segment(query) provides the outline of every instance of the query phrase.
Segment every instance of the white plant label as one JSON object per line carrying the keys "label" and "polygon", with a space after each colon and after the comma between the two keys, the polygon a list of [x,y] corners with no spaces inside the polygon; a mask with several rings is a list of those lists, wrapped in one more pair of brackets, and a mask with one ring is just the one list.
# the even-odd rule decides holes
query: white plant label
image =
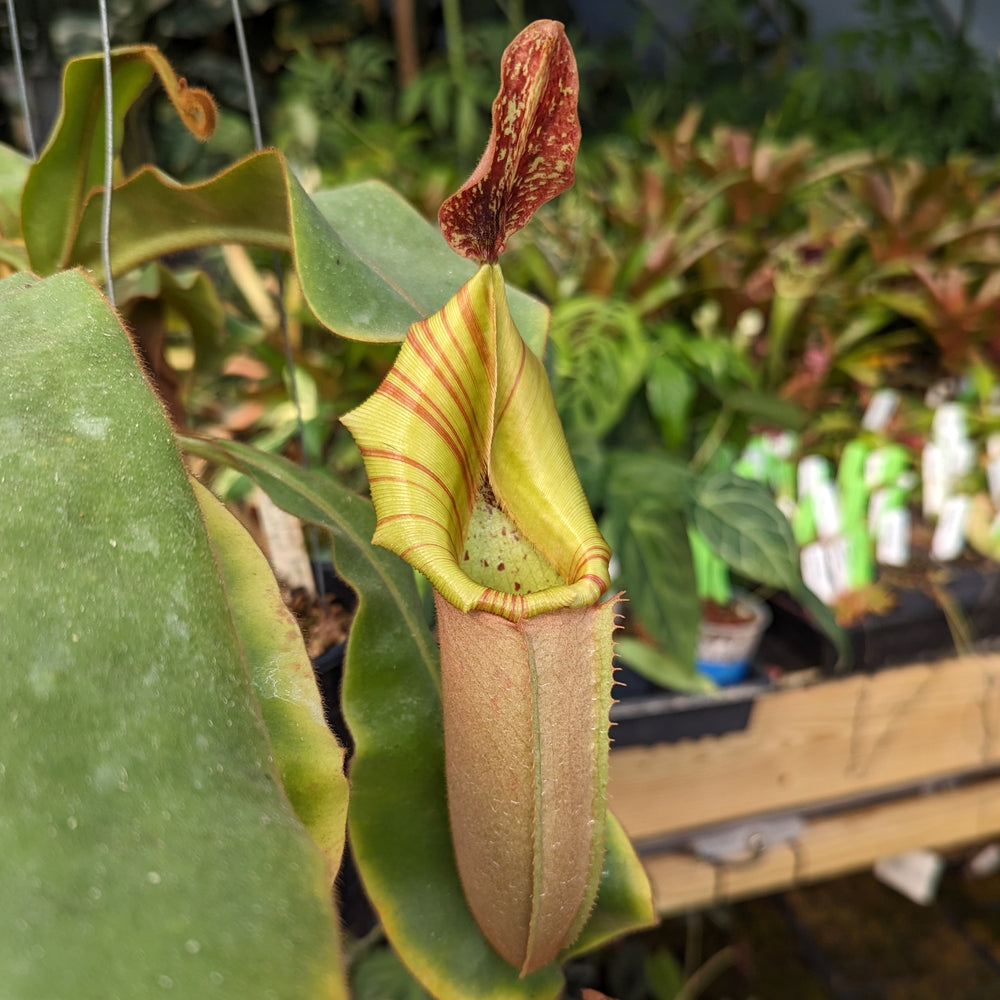
{"label": "white plant label", "polygon": [[941,561],[949,561],[958,557],[965,545],[965,524],[969,506],[969,497],[965,495],[956,495],[948,498],[945,502],[932,539],[931,554],[934,559]]}
{"label": "white plant label", "polygon": [[864,465],[864,479],[867,489],[873,489],[884,485],[885,451],[877,448],[866,457]]}
{"label": "white plant label", "polygon": [[841,535],[827,542],[824,547],[827,565],[829,570],[835,597],[839,596],[850,589],[850,580],[848,550],[847,540]]}
{"label": "white plant label", "polygon": [[868,527],[870,535],[874,536],[878,533],[879,529],[880,520],[885,508],[888,492],[887,488],[882,488],[874,491],[870,497],[868,509]]}
{"label": "white plant label", "polygon": [[795,452],[798,445],[798,439],[796,435],[789,431],[784,431],[776,434],[771,437],[772,449],[773,454],[778,458],[784,460],[790,460]]}
{"label": "white plant label", "polygon": [[821,542],[813,542],[803,548],[800,554],[800,562],[803,581],[823,602],[829,604],[833,602],[837,596],[827,559],[825,548]]}
{"label": "white plant label", "polygon": [[986,456],[987,460],[986,471],[989,493],[995,507],[1000,505],[1000,433],[994,432],[987,437],[986,444]]}
{"label": "white plant label", "polygon": [[895,413],[899,403],[899,394],[893,389],[880,389],[874,393],[868,405],[862,418],[861,425],[865,431],[878,432],[885,429]]}
{"label": "white plant label", "polygon": [[876,545],[876,559],[879,564],[901,567],[906,566],[910,558],[910,537],[911,523],[910,512],[905,508],[897,507],[883,511],[878,522]]}
{"label": "white plant label", "polygon": [[934,900],[944,867],[944,861],[937,853],[927,850],[915,850],[880,859],[875,863],[874,874],[877,879],[919,905],[928,905]]}
{"label": "white plant label", "polygon": [[922,458],[923,508],[924,517],[933,518],[940,514],[947,494],[947,483],[942,452],[940,447],[933,443],[927,443],[923,449]]}
{"label": "white plant label", "polygon": [[969,474],[975,465],[976,453],[975,447],[969,439],[961,438],[941,448],[945,457],[945,467],[946,475],[949,485],[958,479]]}
{"label": "white plant label", "polygon": [[815,455],[807,455],[799,461],[797,472],[797,487],[799,502],[812,494],[819,483],[830,481],[830,474],[829,463],[823,456]]}
{"label": "white plant label", "polygon": [[932,422],[932,436],[937,443],[948,444],[968,438],[965,404],[956,402],[943,403],[936,409]]}
{"label": "white plant label", "polygon": [[986,471],[989,494],[994,506],[1000,505],[1000,457],[989,459],[986,467]]}
{"label": "white plant label", "polygon": [[822,539],[829,539],[839,534],[842,527],[842,522],[839,498],[834,484],[827,480],[815,484],[812,490],[812,495],[817,534]]}

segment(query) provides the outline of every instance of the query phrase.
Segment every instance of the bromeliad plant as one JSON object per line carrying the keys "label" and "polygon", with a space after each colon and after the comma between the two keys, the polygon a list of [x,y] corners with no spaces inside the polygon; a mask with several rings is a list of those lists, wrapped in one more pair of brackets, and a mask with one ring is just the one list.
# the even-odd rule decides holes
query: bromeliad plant
{"label": "bromeliad plant", "polygon": [[[545,21],[527,28],[508,52],[488,156],[442,215],[451,242],[483,263],[477,270],[385,186],[364,184],[307,196],[277,152],[268,149],[199,184],[181,185],[149,166],[116,178],[112,192],[110,276],[97,251],[102,202],[100,60],[87,56],[66,67],[63,114],[37,163],[5,152],[0,200],[0,337],[6,361],[0,398],[0,519],[13,553],[0,572],[0,598],[11,623],[3,666],[6,723],[0,730],[0,783],[11,806],[0,813],[0,873],[10,905],[0,909],[0,975],[17,995],[150,996],[170,987],[187,996],[345,997],[349,991],[329,889],[343,847],[348,790],[299,637],[249,536],[203,488],[186,478],[177,448],[247,473],[287,510],[330,530],[337,571],[359,594],[345,661],[342,707],[354,741],[346,832],[367,893],[395,952],[434,997],[552,999],[562,990],[561,960],[653,920],[648,884],[630,844],[604,806],[613,604],[603,603],[608,555],[575,479],[539,358],[548,314],[538,302],[506,290],[496,261],[508,233],[571,179],[576,144],[574,63],[560,25]],[[235,442],[179,437],[163,413],[120,321],[81,269],[117,279],[169,251],[232,241],[291,251],[305,302],[324,326],[353,340],[407,341],[382,389],[348,419],[367,455],[378,510],[327,475]],[[153,49],[139,45],[112,53],[114,148],[120,150],[125,113],[155,73],[181,98],[187,90]],[[422,567],[437,588],[441,655],[424,620],[413,572],[397,555],[369,543],[373,533]],[[186,286],[161,273],[159,286],[182,298]]]}

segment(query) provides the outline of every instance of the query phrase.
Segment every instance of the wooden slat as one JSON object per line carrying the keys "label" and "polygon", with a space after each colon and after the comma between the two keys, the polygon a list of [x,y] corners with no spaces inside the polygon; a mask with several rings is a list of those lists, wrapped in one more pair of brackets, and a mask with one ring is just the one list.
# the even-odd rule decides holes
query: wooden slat
{"label": "wooden slat", "polygon": [[752,862],[714,865],[688,854],[666,852],[642,857],[654,889],[654,902],[662,915],[775,891],[869,867],[879,858],[917,848],[946,849],[1000,836],[1000,778],[991,778],[954,790],[919,795],[810,820],[794,843],[777,845]]}
{"label": "wooden slat", "polygon": [[871,675],[854,675],[800,689],[777,690],[759,696],[746,731],[679,743],[616,749],[611,754],[609,789],[610,804],[632,838],[642,840],[751,815],[849,799],[1000,763],[1000,655],[989,654],[890,669]]}

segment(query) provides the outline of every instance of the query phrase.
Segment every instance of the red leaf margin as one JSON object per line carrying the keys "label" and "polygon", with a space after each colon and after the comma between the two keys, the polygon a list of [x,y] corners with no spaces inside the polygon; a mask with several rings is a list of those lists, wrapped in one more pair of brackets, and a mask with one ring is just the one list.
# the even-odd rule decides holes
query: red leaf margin
{"label": "red leaf margin", "polygon": [[574,184],[575,160],[581,136],[577,107],[579,83],[575,57],[561,21],[538,20],[528,25],[506,48],[501,59],[501,86],[492,107],[492,127],[489,143],[473,173],[457,192],[444,201],[439,212],[439,224],[447,242],[462,256],[494,264],[512,234],[524,227],[540,206]]}

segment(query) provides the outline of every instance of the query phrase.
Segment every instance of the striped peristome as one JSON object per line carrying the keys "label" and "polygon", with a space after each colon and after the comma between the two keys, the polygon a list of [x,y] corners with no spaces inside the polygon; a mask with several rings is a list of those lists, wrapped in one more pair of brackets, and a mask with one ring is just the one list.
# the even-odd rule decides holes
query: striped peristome
{"label": "striped peristome", "polygon": [[[595,523],[574,469],[542,362],[525,346],[510,316],[502,275],[497,265],[484,265],[439,313],[412,326],[394,366],[376,393],[343,419],[361,448],[378,517],[374,541],[398,553],[426,576],[443,597],[462,611],[483,610],[514,621],[561,607],[593,605],[608,586],[608,549]],[[495,509],[512,521],[525,559],[540,560],[550,569],[544,589],[534,589],[511,576],[505,590],[489,585],[476,560],[467,556],[468,538]],[[510,557],[512,569],[521,555]]]}

